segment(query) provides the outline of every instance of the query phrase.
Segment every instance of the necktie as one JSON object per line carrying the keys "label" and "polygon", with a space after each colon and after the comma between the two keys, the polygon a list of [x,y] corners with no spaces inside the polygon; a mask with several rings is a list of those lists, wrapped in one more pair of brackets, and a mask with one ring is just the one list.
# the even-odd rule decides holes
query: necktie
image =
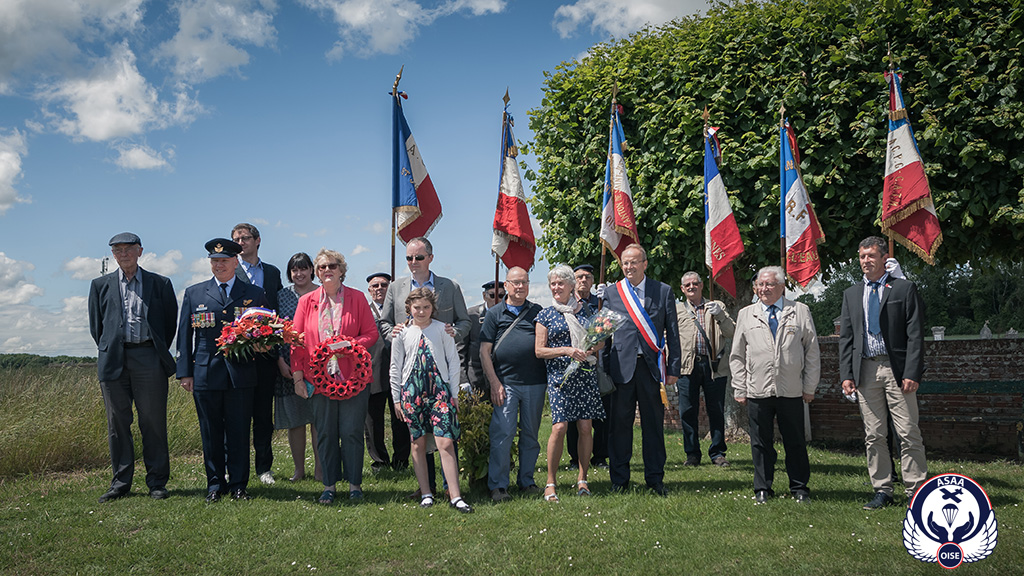
{"label": "necktie", "polygon": [[869,333],[876,335],[880,334],[880,301],[878,291],[881,282],[868,282],[871,288],[871,292],[868,296],[868,329]]}
{"label": "necktie", "polygon": [[777,308],[774,304],[769,307],[769,318],[768,322],[774,340],[775,339],[778,326],[778,321],[776,315]]}
{"label": "necktie", "polygon": [[226,301],[227,299],[227,291],[226,291],[228,284],[226,283],[222,283],[218,286],[220,286],[220,291],[222,298],[222,300]]}

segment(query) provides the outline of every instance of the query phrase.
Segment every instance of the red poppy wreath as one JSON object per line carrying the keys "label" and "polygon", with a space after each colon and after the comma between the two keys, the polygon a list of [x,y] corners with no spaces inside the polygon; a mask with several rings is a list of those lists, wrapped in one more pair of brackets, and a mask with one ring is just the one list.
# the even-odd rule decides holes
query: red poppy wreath
{"label": "red poppy wreath", "polygon": [[[335,400],[345,400],[353,397],[363,390],[372,378],[371,356],[364,346],[343,336],[335,336],[319,344],[311,359],[311,376],[310,381],[314,384],[316,392]],[[352,359],[352,369],[346,380],[343,375],[329,370],[332,357]],[[343,342],[351,345],[342,347],[336,346]]]}

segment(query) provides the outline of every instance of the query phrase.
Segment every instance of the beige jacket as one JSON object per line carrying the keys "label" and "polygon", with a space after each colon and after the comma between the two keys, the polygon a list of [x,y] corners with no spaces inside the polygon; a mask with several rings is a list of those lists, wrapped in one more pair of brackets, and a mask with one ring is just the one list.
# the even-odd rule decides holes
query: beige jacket
{"label": "beige jacket", "polygon": [[[693,371],[698,338],[702,338],[699,331],[695,315],[695,308],[685,299],[676,305],[681,351],[681,362],[680,375],[690,375]],[[733,336],[736,324],[721,301],[715,301],[722,309],[723,313],[716,317],[705,310],[704,325],[712,342],[713,355],[708,360],[713,362],[723,350],[724,340]],[[722,357],[717,370],[713,373],[712,378],[727,377],[729,373],[728,361],[728,350]],[[715,328],[711,329],[713,323]]]}
{"label": "beige jacket", "polygon": [[815,327],[808,306],[783,298],[782,310],[777,315],[779,324],[774,342],[768,323],[768,318],[760,301],[744,308],[738,314],[732,350],[729,359],[735,398],[800,397],[804,394],[813,394],[819,382],[820,370],[820,356]]}

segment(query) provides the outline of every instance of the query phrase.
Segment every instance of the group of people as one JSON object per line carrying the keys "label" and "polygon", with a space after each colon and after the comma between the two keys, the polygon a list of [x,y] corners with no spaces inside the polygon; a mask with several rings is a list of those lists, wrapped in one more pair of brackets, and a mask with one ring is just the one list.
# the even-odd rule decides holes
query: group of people
{"label": "group of people", "polygon": [[[759,270],[753,284],[757,301],[739,311],[735,322],[721,301],[705,299],[700,274],[688,271],[680,280],[683,301],[677,303],[671,287],[647,276],[647,251],[634,243],[618,256],[624,278],[593,294],[593,267],[557,265],[546,276],[553,303],[547,309],[529,300],[529,272],[513,266],[503,282],[483,285],[484,303],[468,310],[458,283],[432,273],[433,247],[425,237],[406,243],[407,278],[377,272],[366,278],[368,295],[345,284],[347,265],[343,254],[323,248],[313,259],[303,252],[289,258],[284,287],[279,269],[259,259],[259,230],[245,222],[232,229],[232,239],[216,238],[206,243],[213,278],[186,288],[180,312],[170,280],[139,268],[142,240],[133,233],[119,233],[109,241],[118,269],[93,281],[89,297],[90,329],[98,347],[98,374],[107,414],[113,480],[101,503],[130,493],[135,463],[130,426],[136,405],[150,497],[166,499],[169,468],[166,425],[167,379],[173,374],[194,397],[203,444],[208,500],[249,499],[250,429],[256,478],[273,484],[271,439],[274,428],[287,430],[296,481],[305,476],[306,425],[313,439],[316,478],[323,483],[322,504],[334,503],[338,482],[347,482],[349,500],[362,500],[363,455],[369,453],[371,470],[407,468],[412,457],[421,507],[432,507],[438,495],[433,452],[439,453],[446,498],[453,509],[466,514],[474,510],[461,494],[458,477],[459,385],[481,389],[493,402],[487,486],[495,503],[510,499],[511,449],[518,434],[517,490],[558,502],[557,471],[567,436],[577,477],[572,489],[579,497],[591,496],[588,473],[592,465],[608,466],[613,493],[630,489],[634,425],[639,413],[645,486],[657,495],[666,496],[663,386],[677,386],[687,468],[702,464],[698,412],[703,392],[711,439],[707,452],[711,464],[727,468],[724,406],[728,380],[736,400],[748,408],[756,502],[773,497],[775,423],[782,435],[790,492],[797,502],[810,501],[809,468],[804,429],[804,404],[813,401],[819,377],[819,353],[815,327],[807,306],[785,297],[785,271],[772,265]],[[889,414],[901,444],[903,483],[910,494],[926,479],[927,470],[918,423],[916,394],[923,370],[923,306],[913,284],[886,271],[886,241],[870,236],[858,248],[864,281],[844,293],[840,342],[840,366],[844,392],[857,398],[865,424],[868,465],[874,493],[866,510],[893,504],[892,469],[886,450]],[[215,343],[223,326],[249,307],[272,308],[304,335],[303,344],[263,350],[248,362],[226,358]],[[339,342],[359,346],[370,352],[373,379],[364,390],[342,400],[319,393],[311,383],[312,361],[322,343]],[[627,318],[610,339],[584,350],[587,323],[603,307]],[[545,397],[550,405],[552,429],[547,446],[547,477],[543,489],[534,480]],[[356,370],[353,354],[337,354],[333,370],[342,375]],[[385,445],[386,412],[390,414],[392,448]],[[177,362],[168,350],[176,334]]]}

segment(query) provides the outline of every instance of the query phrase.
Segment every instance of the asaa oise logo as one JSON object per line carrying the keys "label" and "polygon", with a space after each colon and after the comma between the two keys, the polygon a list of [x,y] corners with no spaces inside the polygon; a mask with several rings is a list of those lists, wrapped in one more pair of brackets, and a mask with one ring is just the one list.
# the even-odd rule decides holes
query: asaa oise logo
{"label": "asaa oise logo", "polygon": [[915,494],[908,509],[903,530],[904,544],[909,554],[923,562],[937,562],[946,569],[954,569],[962,563],[978,562],[991,554],[997,543],[997,524],[991,503],[985,491],[971,478],[956,473],[949,473],[936,476],[928,480]]}

